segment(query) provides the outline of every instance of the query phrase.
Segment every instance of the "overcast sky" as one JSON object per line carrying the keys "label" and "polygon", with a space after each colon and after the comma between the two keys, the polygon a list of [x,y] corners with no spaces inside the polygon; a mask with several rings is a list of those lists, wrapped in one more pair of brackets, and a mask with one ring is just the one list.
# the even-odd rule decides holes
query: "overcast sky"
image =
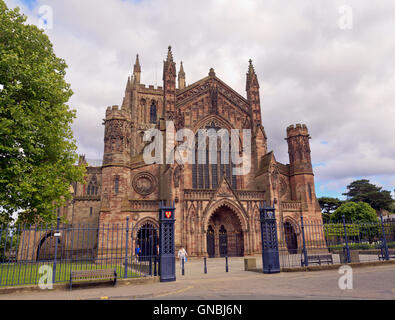
{"label": "overcast sky", "polygon": [[104,130],[102,123],[107,106],[121,104],[127,79],[131,72],[137,52],[142,66],[142,83],[162,86],[162,73],[168,45],[172,45],[174,58],[179,69],[179,62],[183,61],[188,85],[208,75],[210,67],[214,68],[218,77],[244,96],[248,59],[252,59],[259,79],[263,122],[268,137],[269,149],[274,151],[277,161],[288,163],[286,128],[289,124],[303,123],[307,125],[312,136],[311,145],[317,196],[341,196],[349,183],[358,178],[365,178],[391,191],[395,188],[395,0],[368,1],[356,0],[301,1],[193,0],[45,0],[4,0],[9,7],[19,6],[29,18],[29,23],[39,24],[39,7],[49,5],[53,12],[53,28],[47,31],[57,56],[64,58],[69,66],[67,76],[74,93],[69,105],[78,112],[73,128],[79,152],[90,159],[102,159]]}

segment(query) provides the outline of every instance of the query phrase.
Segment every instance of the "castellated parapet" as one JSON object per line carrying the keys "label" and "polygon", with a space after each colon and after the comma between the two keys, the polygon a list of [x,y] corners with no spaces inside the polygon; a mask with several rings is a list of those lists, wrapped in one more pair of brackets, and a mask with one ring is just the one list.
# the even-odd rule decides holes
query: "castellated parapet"
{"label": "castellated parapet", "polygon": [[287,138],[303,135],[301,136],[309,136],[309,134],[307,126],[304,124],[296,124],[296,126],[294,125],[290,125],[287,129]]}
{"label": "castellated parapet", "polygon": [[104,152],[104,158],[103,165],[107,166],[110,165],[116,165],[114,166],[124,165],[128,166],[130,162],[131,134],[131,121],[130,114],[125,110],[121,109],[116,105],[107,108],[106,113],[105,125]]}
{"label": "castellated parapet", "polygon": [[125,110],[120,109],[118,105],[113,105],[115,106],[109,107],[107,108],[106,113],[106,119],[104,120],[108,121],[114,119],[121,119],[130,120],[130,112],[128,112]]}

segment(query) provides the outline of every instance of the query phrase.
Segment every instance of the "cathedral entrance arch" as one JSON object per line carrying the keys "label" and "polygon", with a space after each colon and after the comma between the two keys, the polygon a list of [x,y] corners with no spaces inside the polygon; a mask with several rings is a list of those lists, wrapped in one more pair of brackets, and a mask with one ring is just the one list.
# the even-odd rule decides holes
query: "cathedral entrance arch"
{"label": "cathedral entrance arch", "polygon": [[207,233],[207,252],[209,257],[241,256],[244,256],[244,238],[241,224],[237,215],[234,211],[227,206],[223,205],[216,209],[208,221],[209,225]]}

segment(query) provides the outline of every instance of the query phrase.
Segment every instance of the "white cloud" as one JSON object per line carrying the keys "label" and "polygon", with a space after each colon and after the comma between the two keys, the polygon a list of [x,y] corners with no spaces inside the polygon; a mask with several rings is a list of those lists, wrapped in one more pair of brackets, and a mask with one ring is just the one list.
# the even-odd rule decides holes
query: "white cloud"
{"label": "white cloud", "polygon": [[[313,162],[326,164],[315,169],[316,180],[324,190],[336,190],[340,193],[345,191],[345,183],[351,182],[354,177],[383,175],[391,178],[383,180],[386,188],[393,189],[395,173],[395,107],[395,67],[394,63],[395,41],[390,35],[395,28],[395,1],[385,0],[375,3],[350,0],[346,3],[353,9],[354,25],[352,30],[341,30],[338,26],[339,14],[338,9],[344,1],[270,1],[204,0],[132,1],[110,0],[102,1],[50,0],[54,14],[53,29],[48,31],[57,55],[65,59],[69,66],[67,77],[75,93],[70,102],[71,106],[76,109],[78,118],[73,126],[80,153],[86,154],[88,158],[101,157],[103,149],[103,129],[101,122],[107,106],[121,103],[127,78],[131,71],[136,53],[140,53],[143,83],[161,85],[163,63],[169,43],[173,46],[174,57],[179,64],[182,59],[189,84],[207,75],[209,68],[214,67],[218,76],[245,97],[245,76],[249,58],[252,58],[260,81],[263,121],[269,140],[269,148],[274,150],[279,161],[287,162],[287,147],[284,140],[287,125],[304,122],[310,128]],[[36,23],[38,7],[49,2],[38,0],[37,7],[30,13],[24,6],[23,11],[29,14],[30,21]],[[12,7],[19,1],[7,0],[7,4]]]}

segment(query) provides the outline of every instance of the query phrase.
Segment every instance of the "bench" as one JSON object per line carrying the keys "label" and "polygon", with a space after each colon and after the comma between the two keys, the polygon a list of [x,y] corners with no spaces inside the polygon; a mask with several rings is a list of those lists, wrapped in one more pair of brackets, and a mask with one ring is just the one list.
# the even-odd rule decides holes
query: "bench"
{"label": "bench", "polygon": [[[328,255],[311,255],[307,256],[308,262],[309,264],[313,264],[316,263],[316,264],[321,265],[321,263],[333,264],[333,259],[331,254],[326,254]],[[301,259],[301,265],[304,266],[305,266],[306,262]]]}
{"label": "bench", "polygon": [[[381,251],[378,255],[379,261],[384,261],[385,259],[385,249],[384,247],[380,247]],[[395,253],[393,250],[392,252],[388,251],[389,260],[390,259],[395,259]]]}
{"label": "bench", "polygon": [[91,270],[75,271],[71,271],[70,276],[70,290],[72,290],[72,285],[73,281],[95,281],[100,280],[113,279],[113,283],[115,287],[117,280],[117,273],[116,269],[99,269],[97,270]]}

